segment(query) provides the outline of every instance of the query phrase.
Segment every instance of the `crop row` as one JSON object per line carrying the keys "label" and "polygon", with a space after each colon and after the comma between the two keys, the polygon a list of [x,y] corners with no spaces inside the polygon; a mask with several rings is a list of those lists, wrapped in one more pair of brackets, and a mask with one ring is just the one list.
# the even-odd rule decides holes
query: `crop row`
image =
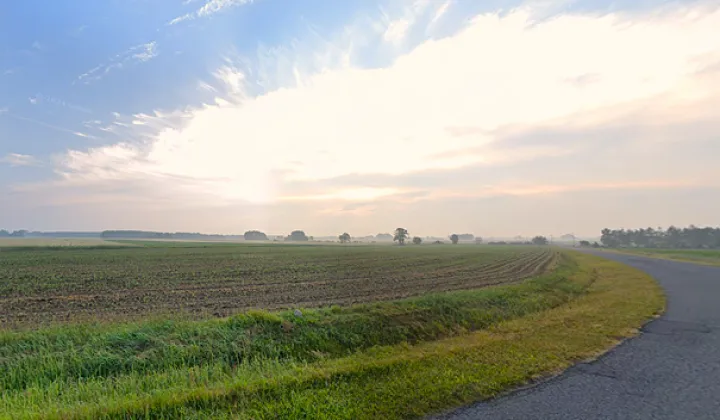
{"label": "crop row", "polygon": [[252,247],[227,249],[219,248],[195,250],[185,248],[100,250],[43,254],[30,252],[26,255],[35,265],[22,260],[0,265],[0,278],[7,291],[0,300],[0,325],[32,324],[103,319],[108,320],[138,319],[149,316],[180,315],[191,317],[226,316],[250,308],[276,309],[294,307],[312,307],[336,304],[342,305],[415,296],[430,292],[470,289],[518,281],[544,271],[554,258],[555,252],[544,248],[438,247],[328,247],[286,247],[285,253],[275,250],[260,252]]}

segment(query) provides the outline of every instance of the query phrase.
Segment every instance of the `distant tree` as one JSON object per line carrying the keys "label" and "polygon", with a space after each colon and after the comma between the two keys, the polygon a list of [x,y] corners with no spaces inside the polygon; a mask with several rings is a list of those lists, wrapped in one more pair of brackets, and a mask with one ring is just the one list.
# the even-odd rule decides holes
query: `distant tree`
{"label": "distant tree", "polygon": [[0,237],[9,237],[11,233],[4,229],[3,229],[1,230],[0,231]]}
{"label": "distant tree", "polygon": [[651,227],[636,229],[603,229],[601,232],[601,241],[604,246],[611,247],[667,248],[692,248],[705,249],[720,248],[720,228],[705,227],[703,228],[691,225],[686,228],[679,228],[671,226],[664,230],[660,227],[656,229]]}
{"label": "distant tree", "polygon": [[437,240],[432,243],[436,245],[441,245],[445,243],[439,240]]}
{"label": "distant tree", "polygon": [[292,231],[290,235],[286,238],[286,240],[291,241],[308,241],[309,239],[306,235],[304,231],[300,230],[294,230],[296,231]]}
{"label": "distant tree", "polygon": [[459,236],[456,234],[451,234],[449,238],[453,244],[457,244],[459,241]]}
{"label": "distant tree", "polygon": [[581,240],[579,243],[580,246],[583,247],[589,247],[591,245],[589,241],[585,240]]}
{"label": "distant tree", "polygon": [[351,236],[346,232],[338,236],[338,240],[339,239],[341,243],[346,243],[351,241]]}
{"label": "distant tree", "polygon": [[479,237],[476,237],[475,239],[475,243],[478,244],[482,244],[483,242],[483,238]]}
{"label": "distant tree", "polygon": [[473,234],[466,233],[462,234],[459,234],[459,240],[462,241],[472,241],[476,238],[475,237]]}
{"label": "distant tree", "polygon": [[409,236],[409,234],[407,230],[403,228],[398,228],[394,231],[393,240],[393,241],[397,241],[400,245],[404,245],[405,241]]}
{"label": "distant tree", "polygon": [[619,242],[616,235],[609,229],[606,228],[601,231],[601,243],[606,246],[609,247],[615,247],[619,245]]}
{"label": "distant tree", "polygon": [[244,239],[250,241],[267,241],[268,239],[267,235],[264,233],[260,231],[256,230],[251,230],[244,233]]}
{"label": "distant tree", "polygon": [[375,239],[380,241],[385,240],[390,241],[394,240],[394,238],[392,234],[386,233],[380,233],[375,236]]}
{"label": "distant tree", "polygon": [[423,241],[421,237],[417,237],[417,236],[413,238],[413,244],[418,245],[420,245],[422,242]]}
{"label": "distant tree", "polygon": [[593,241],[592,247],[595,248],[599,248],[600,246],[600,245],[596,240],[594,243]]}
{"label": "distant tree", "polygon": [[542,236],[536,236],[531,240],[532,244],[537,245],[546,245],[548,244],[548,240],[546,237]]}

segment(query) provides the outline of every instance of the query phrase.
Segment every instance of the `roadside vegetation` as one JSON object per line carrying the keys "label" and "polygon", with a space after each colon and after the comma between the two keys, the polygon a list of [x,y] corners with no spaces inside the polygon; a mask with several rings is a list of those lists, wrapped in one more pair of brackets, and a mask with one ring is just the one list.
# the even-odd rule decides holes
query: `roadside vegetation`
{"label": "roadside vegetation", "polygon": [[[557,372],[575,361],[590,357],[608,348],[662,308],[662,295],[652,280],[636,270],[592,256],[546,250],[551,256],[540,274],[515,284],[441,292],[428,290],[421,296],[388,301],[276,312],[250,311],[225,318],[192,321],[156,320],[66,325],[0,333],[0,418],[248,418],[403,418],[420,416],[479,398],[486,398],[540,376]],[[402,267],[413,267],[413,250],[429,249],[438,254],[459,255],[462,263],[471,265],[474,258],[457,250],[471,249],[481,261],[483,252],[542,254],[535,247],[486,250],[470,247],[411,247],[383,248],[404,253],[391,255],[396,264],[408,257],[410,261]],[[511,260],[495,259],[491,263],[500,275]],[[454,267],[457,261],[440,259],[434,264]],[[452,275],[433,283],[454,283]],[[364,247],[351,247],[353,254]],[[298,250],[318,247],[291,247]]]}

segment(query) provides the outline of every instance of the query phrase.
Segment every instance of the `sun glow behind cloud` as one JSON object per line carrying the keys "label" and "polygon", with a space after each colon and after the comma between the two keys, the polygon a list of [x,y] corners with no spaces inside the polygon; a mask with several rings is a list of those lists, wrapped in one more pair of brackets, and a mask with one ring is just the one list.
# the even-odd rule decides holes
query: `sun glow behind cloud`
{"label": "sun glow behind cloud", "polygon": [[[58,158],[59,179],[52,183],[53,188],[82,186],[88,196],[95,189],[135,182],[142,183],[144,198],[151,201],[158,192],[217,203],[250,203],[347,201],[366,202],[418,191],[409,187],[358,185],[329,189],[323,182],[347,176],[396,176],[426,171],[450,171],[469,166],[506,167],[543,158],[572,157],[577,150],[573,144],[528,144],[509,147],[501,145],[497,133],[510,128],[517,130],[573,119],[590,127],[639,111],[654,98],[662,98],[666,107],[682,107],[719,97],[718,77],[698,78],[697,73],[720,58],[720,10],[701,5],[636,15],[614,14],[598,15],[566,14],[540,21],[530,6],[502,14],[480,14],[449,36],[426,39],[408,39],[417,25],[426,25],[421,32],[432,34],[432,27],[452,9],[452,2],[408,9],[395,16],[384,17],[385,25],[359,24],[348,26],[329,42],[270,51],[258,57],[231,58],[208,79],[199,82],[200,93],[214,95],[205,105],[120,117],[105,129],[119,135],[123,141],[85,150],[73,150]],[[574,190],[571,178],[568,185],[494,185],[488,188],[479,181],[475,194],[427,185],[425,197],[541,194]],[[362,66],[358,58],[361,46],[390,52],[390,65],[377,67]],[[578,183],[577,188],[623,188],[621,183]],[[657,185],[645,180],[629,180],[627,185]]]}

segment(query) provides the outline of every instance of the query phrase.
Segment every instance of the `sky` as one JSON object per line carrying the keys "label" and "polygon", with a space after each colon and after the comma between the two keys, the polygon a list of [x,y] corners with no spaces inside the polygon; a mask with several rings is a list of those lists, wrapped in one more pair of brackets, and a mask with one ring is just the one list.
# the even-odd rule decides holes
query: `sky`
{"label": "sky", "polygon": [[355,237],[406,227],[412,235],[443,235],[467,232],[482,236],[561,235],[595,236],[603,228],[720,225],[720,5],[714,0],[673,1],[527,0],[361,0],[82,0],[66,1],[24,0],[0,4],[0,228],[54,231],[120,229],[238,233],[254,228],[278,235],[298,228],[317,236],[348,232]]}

